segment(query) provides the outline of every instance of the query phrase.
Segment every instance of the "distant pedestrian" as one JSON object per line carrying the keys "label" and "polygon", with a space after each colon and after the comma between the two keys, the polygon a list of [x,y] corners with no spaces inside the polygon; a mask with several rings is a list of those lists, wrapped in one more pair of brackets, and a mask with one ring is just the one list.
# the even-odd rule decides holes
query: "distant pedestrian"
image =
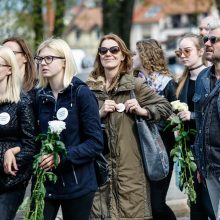
{"label": "distant pedestrian", "polygon": [[[143,74],[147,84],[156,92],[160,95],[164,97],[170,102],[175,101],[176,99],[176,87],[177,85],[172,75],[169,71],[167,66],[162,48],[159,42],[154,39],[144,39],[146,40],[141,40],[136,43],[136,51],[133,57],[133,66],[134,70],[138,70],[138,76],[141,72]],[[163,131],[165,127],[165,122],[166,121],[162,120],[158,123],[158,127],[169,157],[170,167],[169,173],[167,177],[162,180],[158,181],[150,181],[151,196],[152,212],[154,220],[175,220],[176,218],[174,213],[166,203],[166,197],[170,182],[172,174],[173,168],[173,160],[170,155],[170,152],[175,143],[174,133],[170,131]]]}
{"label": "distant pedestrian", "polygon": [[[110,170],[110,182],[103,186],[96,195],[94,201],[91,215],[91,219],[137,220],[152,219],[151,210],[149,182],[145,176],[139,146],[139,142],[136,129],[134,114],[139,115],[145,118],[158,121],[162,118],[166,119],[172,112],[171,106],[167,100],[157,94],[147,85],[143,79],[135,78],[130,71],[132,67],[132,57],[124,42],[118,36],[113,34],[109,34],[102,37],[100,41],[96,57],[94,70],[91,74],[87,82],[90,88],[95,94],[99,102],[99,113],[107,135],[109,153],[105,155],[108,158]],[[135,92],[137,98],[131,98],[131,91]]]}

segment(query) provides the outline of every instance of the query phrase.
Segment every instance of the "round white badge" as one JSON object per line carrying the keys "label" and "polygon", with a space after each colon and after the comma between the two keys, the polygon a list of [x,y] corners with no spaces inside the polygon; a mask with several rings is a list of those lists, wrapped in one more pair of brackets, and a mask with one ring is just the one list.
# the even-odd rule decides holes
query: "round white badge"
{"label": "round white badge", "polygon": [[65,108],[63,107],[59,109],[56,114],[57,118],[57,119],[62,121],[66,119],[68,115],[68,110]]}
{"label": "round white badge", "polygon": [[125,105],[123,103],[119,103],[118,105],[117,103],[117,111],[119,112],[123,112],[125,109]]}
{"label": "round white badge", "polygon": [[10,120],[10,115],[6,112],[4,112],[0,114],[0,125],[6,125]]}

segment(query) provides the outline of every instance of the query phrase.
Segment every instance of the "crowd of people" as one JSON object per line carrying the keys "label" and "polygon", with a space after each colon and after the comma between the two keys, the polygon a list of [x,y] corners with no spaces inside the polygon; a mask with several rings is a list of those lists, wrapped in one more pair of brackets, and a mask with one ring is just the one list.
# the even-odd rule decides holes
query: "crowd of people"
{"label": "crowd of people", "polygon": [[[135,53],[131,53],[121,38],[114,34],[105,35],[100,39],[93,69],[87,81],[83,82],[76,77],[76,69],[72,52],[68,44],[62,39],[51,38],[41,42],[34,56],[25,40],[20,37],[12,37],[5,39],[0,47],[0,206],[1,220],[13,220],[19,207],[23,200],[27,186],[32,176],[34,180],[32,165],[36,154],[40,151],[40,144],[34,140],[39,133],[46,133],[48,129],[48,121],[59,120],[66,122],[66,128],[60,135],[61,140],[65,145],[67,155],[58,155],[58,167],[54,167],[55,161],[54,154],[44,155],[38,163],[42,170],[54,172],[58,178],[56,183],[45,181],[46,195],[44,201],[44,220],[55,220],[60,206],[64,220],[110,219],[115,220],[143,220],[147,219],[162,220],[176,220],[175,214],[166,203],[166,197],[174,167],[174,163],[170,153],[175,142],[175,137],[173,131],[164,129],[167,121],[172,113],[171,102],[177,100],[188,104],[189,109],[178,113],[179,118],[183,121],[186,129],[197,129],[197,137],[191,136],[187,143],[187,147],[192,149],[198,168],[193,177],[195,190],[197,195],[195,203],[190,203],[190,220],[211,220],[220,219],[220,159],[220,144],[218,136],[220,129],[220,21],[209,17],[201,22],[200,35],[189,33],[182,36],[178,42],[176,56],[185,67],[183,74],[179,80],[169,71],[161,44],[155,39],[144,39],[137,42]],[[160,181],[152,181],[145,175],[136,127],[136,115],[156,123],[169,157],[169,175]],[[109,181],[104,185],[98,188],[94,164],[94,160],[101,152],[105,155],[109,165]],[[136,98],[132,97],[131,93],[135,93]]]}

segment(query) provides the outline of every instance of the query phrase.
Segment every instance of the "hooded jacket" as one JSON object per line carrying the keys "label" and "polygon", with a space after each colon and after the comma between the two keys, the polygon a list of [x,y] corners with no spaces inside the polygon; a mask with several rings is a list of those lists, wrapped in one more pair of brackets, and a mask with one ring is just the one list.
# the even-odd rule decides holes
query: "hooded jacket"
{"label": "hooded jacket", "polygon": [[[73,79],[69,86],[58,94],[57,101],[54,97],[50,87],[45,88],[38,91],[38,113],[39,129],[41,133],[46,133],[48,128],[48,121],[62,119],[66,124],[66,129],[61,132],[61,141],[63,141],[66,147],[67,153],[66,157],[61,156],[61,162],[54,171],[57,175],[58,179],[56,183],[46,182],[46,197],[54,199],[66,199],[77,198],[97,190],[97,183],[94,168],[94,158],[103,151],[103,139],[99,115],[97,101],[94,95],[82,81],[75,77]],[[69,113],[63,118],[59,114],[61,108]],[[76,95],[78,85],[83,85],[77,93]]]}

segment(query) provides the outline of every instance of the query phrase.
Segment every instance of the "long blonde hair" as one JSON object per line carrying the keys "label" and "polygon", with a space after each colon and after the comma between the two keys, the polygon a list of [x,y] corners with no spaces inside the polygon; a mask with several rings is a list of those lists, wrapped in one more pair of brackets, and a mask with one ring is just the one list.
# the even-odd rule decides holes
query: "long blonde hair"
{"label": "long blonde hair", "polygon": [[[39,55],[40,51],[46,47],[52,49],[56,55],[64,58],[65,60],[65,66],[64,75],[63,84],[65,88],[70,84],[73,77],[76,73],[76,66],[75,64],[73,55],[71,50],[69,46],[65,41],[61,39],[49,38],[40,44],[37,50],[37,55]],[[39,82],[37,86],[38,88],[41,87],[45,88],[48,84],[48,79],[42,76],[42,74],[39,74]]]}
{"label": "long blonde hair", "polygon": [[15,56],[12,50],[9,48],[5,46],[0,46],[0,57],[5,60],[6,64],[11,67],[11,74],[6,77],[8,77],[6,90],[4,94],[0,96],[0,103],[11,102],[11,103],[15,102],[16,103],[20,100],[20,96],[22,84],[22,81],[20,77],[20,72],[18,64]]}
{"label": "long blonde hair", "polygon": [[[185,34],[180,40],[179,43],[184,39],[189,38],[191,39],[197,49],[198,50],[202,50],[200,49],[204,48],[204,44],[201,36],[199,35],[194,34],[190,33]],[[182,75],[179,80],[178,85],[176,92],[176,97],[178,98],[180,94],[181,93],[186,81],[189,74],[189,68],[187,67],[186,66]],[[206,64],[206,60],[205,62],[204,55],[202,61],[205,66]]]}

